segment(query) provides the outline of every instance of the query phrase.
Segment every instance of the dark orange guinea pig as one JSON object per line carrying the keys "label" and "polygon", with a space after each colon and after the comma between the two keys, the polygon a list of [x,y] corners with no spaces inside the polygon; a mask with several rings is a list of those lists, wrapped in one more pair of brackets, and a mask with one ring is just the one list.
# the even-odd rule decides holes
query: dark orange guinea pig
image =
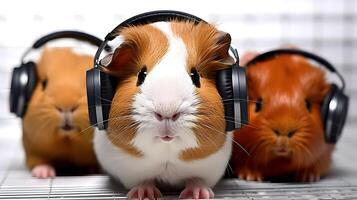
{"label": "dark orange guinea pig", "polygon": [[[331,155],[335,145],[326,143],[324,139],[324,130],[321,115],[321,108],[324,98],[330,89],[330,84],[327,83],[323,70],[308,62],[305,58],[295,55],[280,54],[272,58],[251,64],[247,69],[247,74],[249,90],[249,114],[249,124],[242,129],[235,132],[234,138],[239,143],[248,151],[250,156],[237,146],[233,151],[232,161],[235,168],[235,173],[240,179],[261,181],[266,179],[287,178],[297,181],[310,182],[319,180],[321,176],[325,175],[329,168],[331,161]],[[253,57],[251,53],[245,57]]]}

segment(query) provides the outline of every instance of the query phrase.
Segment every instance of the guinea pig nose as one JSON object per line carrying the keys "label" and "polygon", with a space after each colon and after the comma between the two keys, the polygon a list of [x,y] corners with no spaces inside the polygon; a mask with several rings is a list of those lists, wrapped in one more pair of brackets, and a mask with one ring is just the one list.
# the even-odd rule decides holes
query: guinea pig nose
{"label": "guinea pig nose", "polygon": [[181,114],[179,112],[174,114],[173,114],[171,118],[174,122],[175,121],[179,118]]}
{"label": "guinea pig nose", "polygon": [[170,117],[163,116],[163,115],[157,112],[153,113],[155,114],[155,118],[160,121],[164,120],[165,119],[169,119],[175,121],[179,118],[181,114],[179,112],[175,113]]}
{"label": "guinea pig nose", "polygon": [[66,108],[59,106],[55,106],[56,110],[57,110],[61,113],[65,113],[64,112],[68,113],[72,113],[77,110],[79,106],[65,107]]}
{"label": "guinea pig nose", "polygon": [[75,106],[74,106],[69,109],[71,113],[72,112],[73,112],[78,109],[79,106],[77,105]]}
{"label": "guinea pig nose", "polygon": [[273,129],[273,131],[278,137],[280,134],[279,130],[275,129]]}
{"label": "guinea pig nose", "polygon": [[293,131],[289,131],[287,135],[288,135],[289,139],[291,137],[295,134],[297,130],[291,130]]}
{"label": "guinea pig nose", "polygon": [[64,111],[61,107],[55,106],[56,110],[57,110],[62,113]]}
{"label": "guinea pig nose", "polygon": [[165,118],[159,113],[155,112],[155,118],[160,121],[161,121]]}

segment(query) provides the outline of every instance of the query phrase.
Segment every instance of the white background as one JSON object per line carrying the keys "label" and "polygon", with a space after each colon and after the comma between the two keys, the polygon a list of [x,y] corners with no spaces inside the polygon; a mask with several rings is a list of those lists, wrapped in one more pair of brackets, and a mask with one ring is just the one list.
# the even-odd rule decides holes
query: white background
{"label": "white background", "polygon": [[[234,44],[242,55],[247,50],[267,50],[277,47],[282,44],[294,44],[304,49],[312,51],[323,56],[333,63],[341,72],[347,80],[347,93],[352,96],[349,123],[357,122],[357,106],[355,102],[357,95],[357,2],[352,0],[317,0],[313,1],[303,0],[288,1],[278,0],[246,0],[188,1],[184,0],[178,1],[163,0],[149,1],[129,0],[125,1],[115,0],[102,1],[72,0],[53,1],[47,0],[0,0],[0,7],[0,137],[18,137],[18,130],[14,130],[19,121],[12,115],[8,114],[8,98],[10,78],[10,73],[13,67],[19,65],[22,53],[39,37],[54,31],[69,29],[84,31],[102,38],[118,24],[127,18],[140,13],[160,9],[172,9],[191,13],[218,25],[220,29],[230,33]],[[34,55],[30,59],[37,59]]]}

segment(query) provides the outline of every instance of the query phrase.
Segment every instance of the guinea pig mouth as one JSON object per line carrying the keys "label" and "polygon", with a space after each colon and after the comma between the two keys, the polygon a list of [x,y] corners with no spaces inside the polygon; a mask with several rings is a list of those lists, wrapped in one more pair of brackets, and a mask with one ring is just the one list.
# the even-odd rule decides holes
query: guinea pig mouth
{"label": "guinea pig mouth", "polygon": [[62,126],[60,128],[65,131],[70,131],[75,129],[75,127],[67,123]]}
{"label": "guinea pig mouth", "polygon": [[287,147],[279,147],[275,149],[274,153],[278,156],[289,156],[291,154],[291,150]]}
{"label": "guinea pig mouth", "polygon": [[169,142],[173,140],[175,138],[172,136],[167,135],[159,137],[162,139],[160,140],[163,140],[165,142]]}

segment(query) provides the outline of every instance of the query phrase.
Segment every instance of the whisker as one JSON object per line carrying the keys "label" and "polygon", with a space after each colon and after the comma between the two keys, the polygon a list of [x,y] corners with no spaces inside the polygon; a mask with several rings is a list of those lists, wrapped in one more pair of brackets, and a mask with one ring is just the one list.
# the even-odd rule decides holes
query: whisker
{"label": "whisker", "polygon": [[234,175],[234,171],[229,162],[228,161],[227,167],[231,174]]}
{"label": "whisker", "polygon": [[[234,140],[233,136],[232,138],[229,138],[237,145],[249,156],[250,156],[250,154],[241,144]],[[226,134],[221,131],[217,130],[217,129],[210,126],[204,125],[206,124],[200,124],[212,130],[217,132],[218,133],[219,133],[225,137],[226,137]]]}
{"label": "whisker", "polygon": [[96,123],[92,125],[91,125],[88,127],[82,130],[80,133],[82,133],[86,131],[91,128],[95,128],[97,124],[98,125],[100,123],[110,122],[108,121],[118,119],[124,118],[129,119],[127,118],[131,117],[131,115],[127,115],[123,116],[113,117],[106,120],[104,120],[101,122]]}
{"label": "whisker", "polygon": [[[248,126],[252,128],[259,129],[259,127],[254,125],[255,124],[250,123],[246,123],[236,122],[232,120],[228,120],[230,119],[233,119],[233,117],[226,117],[229,119],[225,121],[227,121],[240,124],[243,125],[244,125]],[[211,116],[216,117],[216,115],[212,114],[204,114],[200,113],[198,116],[202,115],[203,116]],[[241,120],[244,121],[246,120]]]}
{"label": "whisker", "polygon": [[241,101],[245,101],[249,102],[258,103],[262,105],[265,104],[261,101],[251,100],[250,99],[236,98],[229,98],[231,99],[227,99],[215,101],[209,101],[213,103],[218,102],[223,102],[235,100]]}

